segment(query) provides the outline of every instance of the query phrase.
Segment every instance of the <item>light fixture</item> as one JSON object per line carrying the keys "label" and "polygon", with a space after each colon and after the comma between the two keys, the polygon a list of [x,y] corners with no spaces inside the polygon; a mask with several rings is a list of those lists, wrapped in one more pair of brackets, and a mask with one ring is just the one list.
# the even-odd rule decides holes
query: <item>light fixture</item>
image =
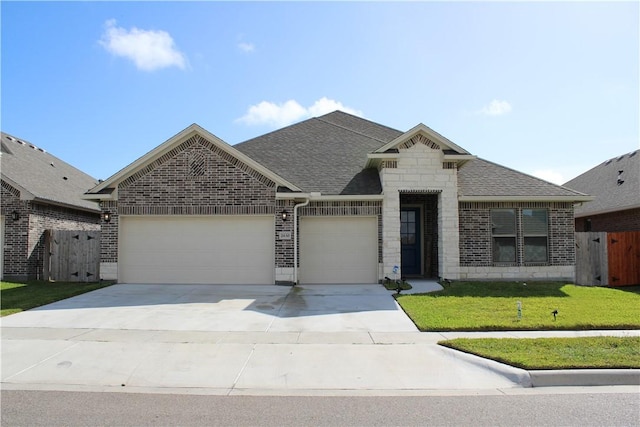
{"label": "light fixture", "polygon": [[109,223],[111,219],[111,215],[109,211],[105,211],[103,214],[103,218],[104,222]]}
{"label": "light fixture", "polygon": [[287,217],[288,217],[287,211],[283,209],[283,211],[281,213],[282,221],[287,221]]}
{"label": "light fixture", "polygon": [[12,217],[13,221],[18,221],[20,218],[19,212],[15,210],[13,211],[12,212]]}

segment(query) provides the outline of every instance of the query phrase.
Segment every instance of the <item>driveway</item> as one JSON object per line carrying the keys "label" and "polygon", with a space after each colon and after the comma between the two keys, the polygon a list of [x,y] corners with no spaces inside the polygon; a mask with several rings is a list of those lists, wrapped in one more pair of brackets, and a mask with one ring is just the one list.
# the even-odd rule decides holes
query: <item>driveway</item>
{"label": "driveway", "polygon": [[36,309],[2,318],[2,388],[16,388],[186,392],[217,394],[308,394],[363,393],[386,394],[409,393],[438,389],[496,389],[526,386],[528,379],[523,371],[457,353],[436,345],[442,335],[420,333],[385,289],[379,285],[322,285],[291,287],[268,286],[148,285],[119,284]]}

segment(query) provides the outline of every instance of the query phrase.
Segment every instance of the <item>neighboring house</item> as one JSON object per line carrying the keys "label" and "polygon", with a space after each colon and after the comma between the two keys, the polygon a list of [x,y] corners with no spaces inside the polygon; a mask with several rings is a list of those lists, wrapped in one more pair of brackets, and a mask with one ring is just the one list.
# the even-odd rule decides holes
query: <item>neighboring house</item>
{"label": "neighboring house", "polygon": [[606,161],[564,184],[565,187],[589,194],[595,198],[591,201],[575,207],[575,221],[576,231],[581,232],[593,231],[600,232],[640,231],[640,149]]}
{"label": "neighboring house", "polygon": [[44,250],[44,235],[46,229],[67,230],[100,230],[100,210],[97,203],[82,199],[83,193],[97,184],[96,180],[31,143],[10,135],[1,133],[0,168],[1,176],[0,259],[0,272],[4,280],[48,279],[43,276],[45,255]]}
{"label": "neighboring house", "polygon": [[375,283],[386,277],[443,277],[451,279],[573,279],[575,274],[574,203],[590,200],[588,196],[478,158],[421,123],[405,133],[340,111],[294,124],[232,147],[197,125],[193,124],[88,192],[85,198],[100,201],[102,209],[102,277],[129,283],[224,283],[271,284],[281,282],[320,283]]}

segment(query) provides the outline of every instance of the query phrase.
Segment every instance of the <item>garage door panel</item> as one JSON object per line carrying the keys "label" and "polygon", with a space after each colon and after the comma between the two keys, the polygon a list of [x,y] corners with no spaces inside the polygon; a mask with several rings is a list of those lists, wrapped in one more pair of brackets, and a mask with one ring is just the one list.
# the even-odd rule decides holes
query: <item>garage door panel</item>
{"label": "garage door panel", "polygon": [[301,217],[300,222],[300,279],[302,283],[377,283],[378,248],[377,217]]}
{"label": "garage door panel", "polygon": [[274,220],[272,216],[205,216],[201,217],[185,216],[126,216],[121,218],[119,245],[119,281],[133,283],[167,283],[272,284],[274,268]]}

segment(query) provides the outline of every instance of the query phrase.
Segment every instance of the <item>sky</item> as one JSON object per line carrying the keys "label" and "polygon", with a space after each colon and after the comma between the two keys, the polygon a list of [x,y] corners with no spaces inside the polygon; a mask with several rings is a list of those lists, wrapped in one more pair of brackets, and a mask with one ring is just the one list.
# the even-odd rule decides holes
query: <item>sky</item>
{"label": "sky", "polygon": [[1,31],[0,120],[2,131],[32,143],[98,179],[105,179],[195,122],[231,145],[256,137],[284,126],[339,109],[404,132],[421,122],[478,157],[561,184],[609,159],[640,148],[639,2],[275,2],[0,2]]}

